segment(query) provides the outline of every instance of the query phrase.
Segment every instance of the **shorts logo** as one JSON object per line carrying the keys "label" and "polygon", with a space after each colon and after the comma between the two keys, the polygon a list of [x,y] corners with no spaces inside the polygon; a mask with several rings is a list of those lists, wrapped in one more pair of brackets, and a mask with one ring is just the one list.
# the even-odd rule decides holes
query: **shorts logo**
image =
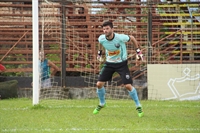
{"label": "shorts logo", "polygon": [[120,47],[120,44],[115,44],[115,47],[118,48]]}
{"label": "shorts logo", "polygon": [[126,78],[127,79],[131,78],[130,77],[127,73]]}

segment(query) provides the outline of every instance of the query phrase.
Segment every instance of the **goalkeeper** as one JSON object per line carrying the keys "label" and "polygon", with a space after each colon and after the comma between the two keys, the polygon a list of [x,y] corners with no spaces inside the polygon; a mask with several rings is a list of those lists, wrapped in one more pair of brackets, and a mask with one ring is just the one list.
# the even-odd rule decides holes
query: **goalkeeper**
{"label": "goalkeeper", "polygon": [[[99,36],[98,40],[101,45],[105,48],[106,61],[104,64],[102,69],[101,69],[97,84],[97,94],[100,102],[98,106],[94,109],[93,114],[98,114],[101,109],[105,107],[106,107],[105,94],[105,90],[104,86],[105,82],[111,80],[113,73],[115,72],[119,73],[120,76],[125,87],[128,91],[130,96],[134,101],[136,105],[136,109],[138,113],[138,116],[141,117],[144,115],[140,101],[139,101],[136,89],[132,86],[132,78],[131,78],[129,69],[127,63],[127,57],[126,42],[130,42],[134,44],[137,49],[136,48],[137,57],[143,54],[140,52],[139,46],[135,38],[132,36],[127,35],[123,34],[114,33],[113,28],[113,23],[110,21],[105,21],[102,26],[103,26],[103,30],[104,34]],[[100,49],[98,52],[97,59],[101,62],[103,61],[102,56],[102,52]]]}

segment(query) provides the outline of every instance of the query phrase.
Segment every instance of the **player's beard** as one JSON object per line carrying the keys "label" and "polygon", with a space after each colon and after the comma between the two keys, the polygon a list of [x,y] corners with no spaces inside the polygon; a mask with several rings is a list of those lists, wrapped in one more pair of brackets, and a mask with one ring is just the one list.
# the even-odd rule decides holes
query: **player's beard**
{"label": "player's beard", "polygon": [[106,38],[110,38],[112,36],[112,32],[111,31],[106,34]]}

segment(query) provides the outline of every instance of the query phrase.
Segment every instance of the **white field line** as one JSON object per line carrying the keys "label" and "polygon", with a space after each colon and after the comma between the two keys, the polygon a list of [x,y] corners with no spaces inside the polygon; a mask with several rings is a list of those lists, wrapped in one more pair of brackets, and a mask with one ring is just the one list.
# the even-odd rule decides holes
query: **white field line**
{"label": "white field line", "polygon": [[[151,104],[147,104],[143,107],[147,108],[150,107],[162,107],[175,108],[179,107],[180,109],[180,107],[195,108],[200,108],[200,105],[197,105],[193,106],[185,104],[186,105],[172,105],[174,104],[168,105],[163,105]],[[67,106],[69,105],[58,106],[54,105],[56,106],[45,106],[45,107],[54,109],[55,108],[94,108],[97,106],[85,106],[79,105],[81,106],[77,105],[71,105]],[[30,108],[31,107],[19,108],[6,108],[2,107],[0,110],[29,110]],[[135,107],[133,105],[131,106],[116,105],[112,106],[114,105],[110,106],[108,105],[109,108],[131,108]]]}
{"label": "white field line", "polygon": [[[26,128],[21,128],[7,129],[3,129],[0,131],[5,132],[20,132],[20,131],[22,132],[27,131],[27,132],[31,131],[46,132],[53,132],[57,131],[55,132],[71,131],[129,131],[128,129],[120,128],[90,128],[92,129],[88,128],[79,128],[73,127],[75,128],[63,128],[55,129],[47,128],[41,129],[33,128],[35,129],[31,128],[32,129]],[[200,128],[148,128],[144,129],[134,129],[134,131],[185,131],[183,132],[188,131],[200,131]]]}

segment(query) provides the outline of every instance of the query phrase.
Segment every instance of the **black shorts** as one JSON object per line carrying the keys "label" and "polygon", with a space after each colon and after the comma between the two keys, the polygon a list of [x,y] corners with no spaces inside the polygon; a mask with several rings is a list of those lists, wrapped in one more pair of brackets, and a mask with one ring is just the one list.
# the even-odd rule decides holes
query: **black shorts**
{"label": "black shorts", "polygon": [[105,82],[111,80],[113,73],[116,72],[119,74],[122,80],[123,84],[132,84],[132,78],[131,78],[129,69],[127,64],[127,60],[119,63],[112,63],[106,62],[103,66],[103,67],[100,72],[100,74],[98,80],[99,81]]}

